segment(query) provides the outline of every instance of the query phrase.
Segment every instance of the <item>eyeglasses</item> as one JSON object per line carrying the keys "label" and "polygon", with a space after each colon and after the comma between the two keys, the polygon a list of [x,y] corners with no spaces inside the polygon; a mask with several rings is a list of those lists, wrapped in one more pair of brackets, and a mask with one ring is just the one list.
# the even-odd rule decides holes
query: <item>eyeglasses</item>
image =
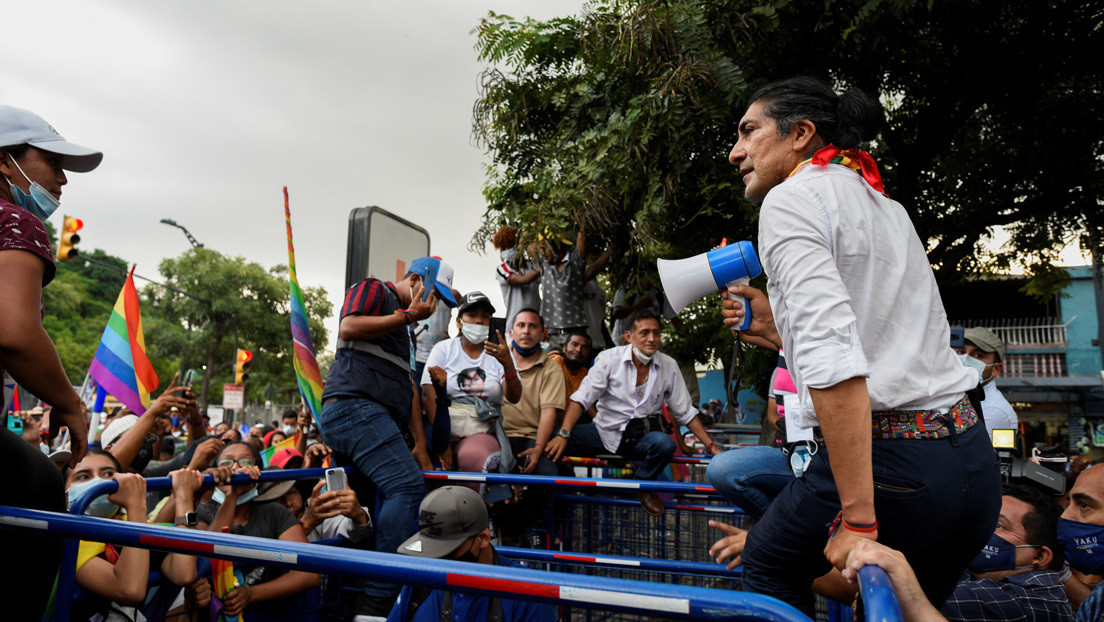
{"label": "eyeglasses", "polygon": [[238,460],[230,459],[221,459],[216,462],[216,466],[221,467],[231,467],[236,464],[243,467],[248,467],[255,466],[256,462],[253,458],[249,458],[236,459]]}

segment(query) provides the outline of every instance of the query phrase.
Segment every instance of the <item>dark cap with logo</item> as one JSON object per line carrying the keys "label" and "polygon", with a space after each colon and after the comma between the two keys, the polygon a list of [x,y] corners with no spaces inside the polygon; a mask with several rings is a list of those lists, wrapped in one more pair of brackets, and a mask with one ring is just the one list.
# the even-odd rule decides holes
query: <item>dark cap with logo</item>
{"label": "dark cap with logo", "polygon": [[475,306],[485,306],[493,315],[495,308],[486,295],[479,291],[473,291],[463,296],[460,301],[457,307],[457,313],[462,314],[468,309]]}
{"label": "dark cap with logo", "polygon": [[464,541],[488,528],[489,520],[487,509],[481,496],[469,488],[456,486],[446,486],[429,493],[421,503],[418,522],[419,531],[400,546],[396,551],[408,555],[432,558],[442,558],[456,550]]}

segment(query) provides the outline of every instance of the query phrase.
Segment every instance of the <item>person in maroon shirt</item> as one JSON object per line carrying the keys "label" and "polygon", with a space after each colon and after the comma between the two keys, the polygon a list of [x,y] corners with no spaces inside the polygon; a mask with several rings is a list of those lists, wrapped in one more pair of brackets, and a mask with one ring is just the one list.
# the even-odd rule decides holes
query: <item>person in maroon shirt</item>
{"label": "person in maroon shirt", "polygon": [[[65,141],[49,124],[33,113],[6,105],[0,107],[0,195],[0,372],[10,376],[20,386],[51,406],[51,437],[56,435],[60,426],[67,426],[71,441],[71,466],[80,462],[87,450],[87,425],[84,405],[66,375],[53,343],[43,328],[42,289],[56,274],[44,221],[56,208],[67,180],[64,170],[87,172],[97,167],[103,154]],[[5,613],[13,619],[36,619],[43,613],[61,557],[62,538],[45,534],[0,530],[0,546],[23,566],[0,583],[0,601],[16,608],[14,613]],[[0,505],[64,512],[67,506],[61,473],[45,454],[3,427],[0,431],[0,449],[9,466],[9,474],[0,490]]]}

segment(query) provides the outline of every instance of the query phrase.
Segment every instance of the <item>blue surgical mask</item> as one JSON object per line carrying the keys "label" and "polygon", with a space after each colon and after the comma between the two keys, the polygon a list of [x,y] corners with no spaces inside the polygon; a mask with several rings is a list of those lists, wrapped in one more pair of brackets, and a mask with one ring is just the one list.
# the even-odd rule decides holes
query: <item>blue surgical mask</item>
{"label": "blue surgical mask", "polygon": [[969,569],[975,574],[1011,570],[1030,569],[1032,565],[1022,566],[1015,566],[1015,549],[1020,548],[1040,548],[1036,545],[1014,545],[998,535],[994,533],[990,540],[969,565]]}
{"label": "blue surgical mask", "polygon": [[[114,515],[120,507],[108,500],[108,495],[104,494],[97,497],[89,504],[84,515],[104,518],[108,518]],[[111,481],[106,479],[97,477],[90,480],[71,485],[67,490],[68,503],[67,507],[71,507],[78,497],[80,497],[84,490],[96,484]]]}
{"label": "blue surgical mask", "polygon": [[42,221],[46,221],[58,208],[60,201],[47,191],[37,182],[31,181],[25,174],[14,158],[10,158],[12,162],[29,183],[29,195],[9,180],[9,185],[14,202],[33,214]]}
{"label": "blue surgical mask", "polygon": [[517,249],[507,249],[500,253],[501,257],[504,262],[509,262],[513,260],[517,255]]}
{"label": "blue surgical mask", "polygon": [[959,355],[961,362],[966,367],[975,370],[978,376],[978,381],[980,384],[983,380],[983,375],[987,365],[983,362],[965,353]]}
{"label": "blue surgical mask", "polygon": [[521,356],[526,358],[531,356],[542,350],[541,346],[539,343],[529,348],[524,348],[520,347],[516,341],[512,341],[512,348]]}
{"label": "blue surgical mask", "polygon": [[1059,518],[1057,529],[1057,538],[1065,553],[1072,569],[1087,574],[1098,574],[1104,566],[1104,526],[1076,521],[1063,518]]}
{"label": "blue surgical mask", "polygon": [[[236,501],[236,505],[239,506],[250,501],[254,498],[258,496],[258,491],[256,485],[248,491],[238,496]],[[216,504],[221,505],[225,501],[226,495],[221,489],[216,488],[212,494],[212,499]]]}

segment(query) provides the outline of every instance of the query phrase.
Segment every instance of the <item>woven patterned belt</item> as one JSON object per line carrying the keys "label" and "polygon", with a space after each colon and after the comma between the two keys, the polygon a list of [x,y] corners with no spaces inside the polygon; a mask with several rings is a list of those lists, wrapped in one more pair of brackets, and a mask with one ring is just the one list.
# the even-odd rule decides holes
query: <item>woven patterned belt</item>
{"label": "woven patterned belt", "polygon": [[[954,421],[954,433],[960,433],[970,428],[978,422],[978,416],[968,398],[964,398],[947,413],[941,413],[938,409],[930,410],[897,410],[872,412],[872,437],[876,440],[891,440],[902,439],[933,440],[945,438],[952,435],[946,421]],[[814,437],[819,443],[824,441],[819,427],[814,429]]]}

